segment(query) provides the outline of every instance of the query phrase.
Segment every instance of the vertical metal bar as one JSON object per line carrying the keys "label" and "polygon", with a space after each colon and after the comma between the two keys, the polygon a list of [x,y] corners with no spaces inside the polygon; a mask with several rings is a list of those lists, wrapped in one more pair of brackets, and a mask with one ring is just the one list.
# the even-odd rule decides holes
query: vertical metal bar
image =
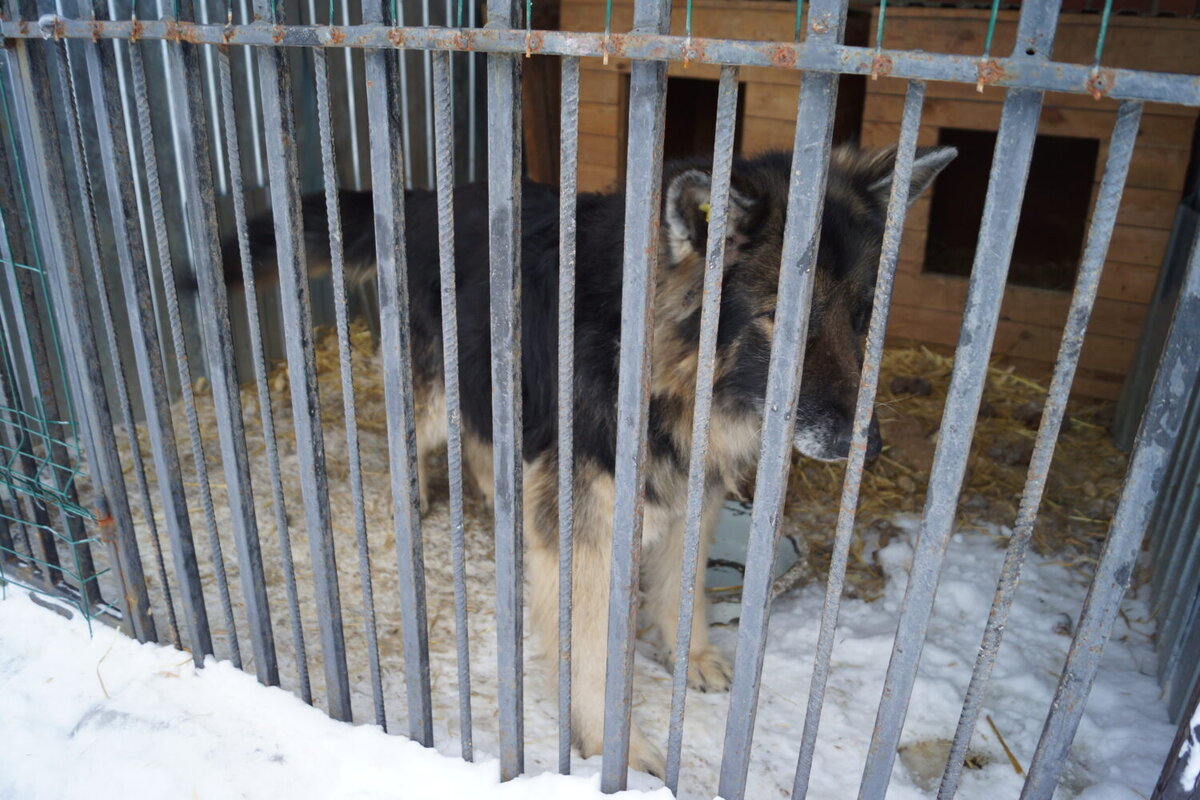
{"label": "vertical metal bar", "polygon": [[[802,83],[798,107],[791,178],[779,281],[775,331],[766,394],[744,586],[729,713],[727,719],[719,791],[728,800],[740,800],[744,795],[769,618],[771,576],[793,447],[795,405],[798,401],[813,284],[816,269],[838,77],[829,73],[808,73]],[[845,0],[816,0],[810,5],[808,42],[834,45],[842,40],[847,6]]]}
{"label": "vertical metal bar", "polygon": [[1025,486],[989,616],[938,795],[940,800],[948,800],[954,796],[971,736],[973,732],[1020,578],[1020,573],[1032,534],[1072,383],[1097,291],[1131,159],[1142,112],[1141,103],[1125,102],[1119,107],[1110,142],[1106,167],[1098,195],[1069,313],[1035,445]]}
{"label": "vertical metal bar", "polygon": [[288,523],[287,504],[283,497],[283,481],[280,471],[280,454],[275,438],[275,415],[271,408],[271,393],[266,381],[266,360],[263,354],[263,332],[259,325],[258,312],[258,298],[250,252],[250,237],[246,225],[246,194],[241,172],[241,152],[238,140],[238,118],[234,117],[233,94],[233,77],[230,69],[228,48],[220,47],[217,51],[217,78],[221,85],[221,111],[229,170],[229,192],[233,199],[234,222],[238,235],[238,254],[241,261],[242,285],[246,294],[246,316],[250,324],[250,352],[254,367],[254,382],[258,395],[259,424],[263,426],[263,441],[266,453],[266,463],[271,474],[271,506],[275,513],[275,529],[280,537],[280,558],[283,569],[283,585],[288,601],[288,611],[301,699],[312,706],[312,686],[308,677],[308,658],[300,616],[300,597],[296,588],[295,568],[292,558],[292,537]]}
{"label": "vertical metal bar", "polygon": [[1168,468],[1164,487],[1155,500],[1155,509],[1149,525],[1151,539],[1148,556],[1151,564],[1158,565],[1151,574],[1149,603],[1152,610],[1158,611],[1163,597],[1173,597],[1173,587],[1180,575],[1177,557],[1188,536],[1181,535],[1178,517],[1186,506],[1187,488],[1195,485],[1200,469],[1200,390],[1192,393],[1190,409],[1185,416],[1184,427]]}
{"label": "vertical metal bar", "polygon": [[908,207],[913,165],[925,95],[925,83],[911,80],[907,88],[884,231],[870,323],[853,424],[853,434],[845,476],[830,566],[797,766],[792,793],[792,798],[804,798],[807,792],[827,684],[850,546],[853,534],[870,426],[873,415],[898,256]]}
{"label": "vertical metal bar", "polygon": [[[435,143],[434,137],[433,82],[430,50],[426,50],[422,52],[423,64],[423,73],[425,120],[425,142],[426,174],[427,186],[435,187],[435,156],[431,151]],[[427,28],[430,24],[430,0],[421,0],[422,25]]]}
{"label": "vertical metal bar", "polygon": [[181,593],[190,648],[198,666],[213,651],[177,449],[172,423],[173,414],[167,393],[161,347],[152,307],[147,259],[137,221],[136,201],[132,189],[130,156],[120,128],[117,99],[105,84],[115,76],[111,63],[102,58],[106,45],[96,41],[86,50],[100,152],[118,263],[132,332],[133,346],[148,432]]}
{"label": "vertical metal bar", "polygon": [[343,235],[337,186],[336,158],[330,109],[327,51],[320,48],[313,48],[316,93],[333,282],[339,357],[346,435],[350,485],[354,503],[355,525],[369,669],[376,723],[386,730],[386,721],[379,656],[368,537],[363,494],[355,394],[345,280]]}
{"label": "vertical metal bar", "polygon": [[720,75],[710,191],[710,212],[700,330],[700,336],[687,490],[679,613],[672,671],[673,683],[665,783],[672,792],[678,791],[691,633],[696,602],[695,585],[697,570],[706,567],[700,563],[700,542],[703,507],[706,493],[706,467],[709,444],[713,386],[715,376],[717,330],[720,313],[725,252],[727,215],[737,114],[738,67],[723,65]]}
{"label": "vertical metal bar", "polygon": [[1200,372],[1200,231],[1196,237],[1170,329],[1129,464],[1124,488],[1073,638],[1049,714],[1046,719],[1021,797],[1026,799],[1048,797],[1055,786],[1082,714],[1123,596],[1129,584],[1156,493],[1160,487],[1167,462],[1181,426],[1187,397]]}
{"label": "vertical metal bar", "polygon": [[[522,603],[523,581],[522,427],[521,388],[521,187],[521,57],[489,53],[487,61],[489,126],[488,151],[492,411],[495,490],[494,502],[495,518],[499,712],[501,779],[506,781],[522,773],[524,765]],[[486,28],[512,29],[519,17],[516,0],[502,0],[488,5]]]}
{"label": "vertical metal bar", "polygon": [[[1015,88],[1008,93],[1004,103],[962,326],[933,466],[924,513],[859,795],[860,800],[885,796],[926,633],[946,547],[950,537],[997,324],[1042,103],[1042,92]],[[1047,60],[1056,29],[1059,0],[1047,0],[1022,6],[1013,58],[1037,61]]]}
{"label": "vertical metal bar", "polygon": [[559,293],[558,298],[558,534],[559,558],[558,748],[559,773],[569,774],[571,759],[571,674],[573,574],[574,386],[574,319],[575,315],[578,145],[579,139],[579,58],[566,56],[562,59],[560,147]]}
{"label": "vertical metal bar", "polygon": [[[349,131],[351,178],[351,187],[356,190],[363,189],[363,168],[359,132],[357,83],[355,79],[355,72],[352,48],[345,48],[343,52],[345,71],[345,88],[346,118]],[[342,2],[341,7],[341,25],[350,26],[350,2]],[[330,25],[335,24],[331,18]]]}
{"label": "vertical metal bar", "polygon": [[[312,340],[313,331],[300,200],[292,92],[287,52],[279,47],[261,47],[257,54],[261,82],[264,125],[267,132],[267,159],[274,222],[285,339],[301,486],[307,521],[318,621],[320,625],[329,712],[335,719],[350,720],[352,716],[336,561],[332,537],[322,428]],[[272,0],[254,0],[255,14],[270,23],[278,20]]]}
{"label": "vertical metal bar", "polygon": [[[242,662],[219,531],[216,521],[205,453],[195,406],[193,384],[174,283],[174,277],[150,116],[145,74],[140,43],[130,43],[128,47],[132,88],[134,94],[142,157],[159,263],[162,275],[170,334],[181,388],[180,398],[183,405],[204,518],[209,538],[214,575],[225,620],[231,662],[240,669]],[[87,61],[94,94],[98,102],[110,102],[110,115],[120,94],[112,63],[115,52],[97,42],[87,48]],[[243,557],[239,559],[244,580],[252,570]],[[255,597],[247,592],[247,601],[252,607]],[[260,666],[264,664],[256,652],[256,661]],[[265,664],[273,664],[273,653]],[[214,388],[221,377],[215,376]],[[130,183],[137,180],[129,174]],[[145,208],[138,204],[139,213]]]}
{"label": "vertical metal bar", "polygon": [[1200,682],[1192,691],[1190,700],[1185,707],[1174,739],[1156,785],[1152,800],[1188,800],[1196,797],[1200,790],[1200,775],[1191,766],[1192,759],[1197,757],[1195,750],[1200,742]]}
{"label": "vertical metal bar", "polygon": [[472,760],[473,754],[467,606],[465,575],[465,550],[462,475],[462,453],[456,292],[453,194],[455,178],[454,163],[454,132],[449,52],[439,51],[432,55],[433,106],[436,152],[436,183],[438,210],[439,253],[445,393],[448,433],[448,453],[450,508],[461,746],[462,758]]}
{"label": "vertical metal bar", "polygon": [[[44,263],[54,266],[48,271],[54,308],[63,310],[65,349],[70,356],[68,365],[81,388],[84,434],[96,472],[94,505],[102,540],[108,544],[121,579],[123,595],[119,602],[139,641],[155,641],[156,632],[128,503],[105,392],[101,363],[92,330],[90,311],[72,225],[66,224],[62,212],[70,207],[64,195],[66,185],[51,105],[37,100],[51,96],[43,51],[32,55],[26,42],[12,42],[5,49],[5,58],[12,80],[13,121],[21,142],[31,186],[39,188],[31,198],[36,238]],[[10,3],[3,6],[4,16],[11,18]]]}
{"label": "vertical metal bar", "polygon": [[[6,341],[5,359],[11,382],[3,405],[11,409],[11,423],[21,434],[13,438],[8,466],[11,470],[18,462],[29,492],[13,496],[13,505],[34,525],[23,525],[28,545],[38,544],[41,566],[33,570],[34,577],[42,581],[47,591],[56,592],[64,580],[65,574],[58,556],[52,520],[47,506],[37,495],[45,481],[43,474],[49,466],[51,483],[58,489],[56,464],[68,469],[66,449],[51,430],[48,421],[63,419],[58,410],[34,277],[31,271],[18,266],[5,224],[5,234],[0,245],[0,253],[8,264],[4,272],[12,306],[11,318],[0,309]],[[12,185],[3,188],[3,209],[13,221],[20,218]],[[34,267],[45,270],[48,266],[35,259]],[[75,535],[80,522],[77,518],[70,531]],[[54,321],[51,317],[49,333],[56,334]],[[21,247],[20,235],[11,240]],[[19,361],[13,354],[16,350],[21,354]],[[18,369],[18,362],[24,370],[23,376]],[[90,592],[97,592],[93,581]],[[14,232],[20,233],[19,223]]]}
{"label": "vertical metal bar", "polygon": [[[609,604],[603,757],[601,776],[601,791],[614,792],[626,788],[631,722],[633,669],[645,487],[645,470],[650,389],[650,346],[653,328],[655,273],[657,263],[662,173],[662,148],[667,86],[665,62],[634,62],[630,79],[627,172],[620,353],[619,362],[615,486]],[[634,11],[634,33],[665,34],[669,27],[669,0],[636,0]]]}
{"label": "vertical metal bar", "polygon": [[[1169,550],[1162,553],[1156,562],[1155,572],[1161,575],[1156,596],[1152,596],[1151,607],[1158,610],[1159,624],[1156,639],[1161,653],[1172,653],[1169,644],[1178,640],[1186,615],[1187,604],[1196,597],[1187,585],[1191,576],[1195,576],[1197,562],[1200,557],[1200,536],[1195,535],[1197,528],[1195,523],[1196,501],[1189,496],[1200,483],[1200,450],[1197,446],[1197,437],[1188,435],[1191,431],[1184,430],[1172,455],[1179,453],[1182,457],[1178,468],[1183,494],[1179,501],[1169,507],[1169,512],[1161,523],[1172,539]],[[1200,409],[1200,387],[1191,391],[1191,409]],[[1194,418],[1189,426],[1186,416],[1184,426],[1200,429],[1200,418]],[[1168,671],[1172,659],[1168,656],[1160,673]]]}
{"label": "vertical metal bar", "polygon": [[217,56],[218,73],[222,106],[222,116],[228,159],[230,185],[248,321],[250,344],[265,451],[271,479],[274,519],[279,541],[281,562],[289,613],[290,626],[301,698],[311,706],[312,697],[305,642],[301,618],[286,503],[283,491],[280,465],[259,315],[257,293],[250,250],[241,158],[234,104],[231,66],[228,49],[220,47]]}
{"label": "vertical metal bar", "polygon": [[[404,187],[413,187],[411,131],[411,107],[409,101],[408,68],[408,52],[402,49],[396,51],[391,57],[397,62],[399,83],[402,151],[405,155],[403,160]],[[405,0],[393,0],[392,5],[396,16],[390,23],[400,27],[405,27]],[[364,8],[364,23],[366,18]]]}
{"label": "vertical metal bar", "polygon": [[[477,98],[477,68],[478,54],[467,52],[468,64],[468,129],[470,133],[468,144],[468,173],[470,182],[477,180],[477,170],[478,130],[476,114],[478,105]],[[476,6],[474,0],[463,0],[468,6],[467,22],[468,28],[476,28]]]}
{"label": "vertical metal bar", "polygon": [[[384,355],[385,399],[391,469],[391,487],[401,600],[409,726],[409,737],[428,747],[433,744],[427,626],[413,403],[407,266],[404,237],[404,138],[396,135],[404,116],[403,100],[393,91],[398,78],[404,80],[396,53],[376,49],[364,53],[367,94],[381,318],[381,349]],[[385,21],[382,0],[363,0],[363,19],[365,24],[380,24]]]}
{"label": "vertical metal bar", "polygon": [[67,89],[67,126],[76,181],[81,191],[81,205],[93,279],[96,284],[103,325],[114,370],[112,378],[116,387],[130,449],[130,456],[138,486],[145,521],[154,554],[170,628],[175,646],[181,648],[178,623],[160,540],[157,522],[154,516],[144,462],[127,386],[123,359],[111,313],[110,294],[101,256],[94,199],[94,183],[82,138],[79,93],[75,82],[70,51],[65,41],[55,42],[61,84]]}

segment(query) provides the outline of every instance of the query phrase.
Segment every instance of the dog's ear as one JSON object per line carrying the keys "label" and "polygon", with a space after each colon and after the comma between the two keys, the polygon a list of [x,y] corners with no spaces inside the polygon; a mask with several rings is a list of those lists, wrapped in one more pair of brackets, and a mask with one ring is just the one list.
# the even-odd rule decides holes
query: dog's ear
{"label": "dog's ear", "polygon": [[[692,168],[681,172],[670,179],[666,191],[664,204],[665,230],[673,252],[680,258],[689,248],[701,257],[705,255],[712,200],[711,193],[711,175],[705,170]],[[749,196],[731,186],[726,221],[726,235],[735,241],[745,239],[745,228],[755,204]]]}
{"label": "dog's ear", "polygon": [[[907,201],[910,206],[929,186],[941,171],[958,155],[957,148],[947,146],[917,147],[913,164]],[[866,189],[875,195],[884,206],[889,202],[895,166],[895,147],[890,147],[878,152],[865,163],[860,174],[867,183]]]}

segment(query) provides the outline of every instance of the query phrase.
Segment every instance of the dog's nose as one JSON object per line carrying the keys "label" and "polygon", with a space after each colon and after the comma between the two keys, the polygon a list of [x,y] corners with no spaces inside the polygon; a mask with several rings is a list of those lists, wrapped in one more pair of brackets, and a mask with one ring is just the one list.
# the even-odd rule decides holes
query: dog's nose
{"label": "dog's nose", "polygon": [[[853,425],[848,421],[845,425],[840,426],[832,444],[833,457],[841,459],[848,457],[853,439]],[[872,416],[868,431],[868,436],[866,446],[866,462],[870,463],[879,455],[882,449],[882,441],[879,426],[876,418]]]}

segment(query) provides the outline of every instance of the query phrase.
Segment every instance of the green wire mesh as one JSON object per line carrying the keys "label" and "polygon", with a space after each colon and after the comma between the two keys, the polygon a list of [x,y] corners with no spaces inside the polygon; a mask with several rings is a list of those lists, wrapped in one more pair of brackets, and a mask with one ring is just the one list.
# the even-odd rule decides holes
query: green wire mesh
{"label": "green wire mesh", "polygon": [[101,600],[96,583],[107,570],[98,570],[92,565],[92,548],[100,548],[98,537],[86,535],[82,520],[93,521],[94,515],[77,501],[76,484],[84,472],[80,436],[59,326],[51,300],[46,267],[37,243],[26,177],[22,171],[6,82],[0,80],[0,105],[17,218],[3,218],[0,227],[5,253],[14,253],[14,242],[27,242],[30,264],[0,257],[0,430],[0,595],[15,586],[72,603],[86,620],[111,608]]}

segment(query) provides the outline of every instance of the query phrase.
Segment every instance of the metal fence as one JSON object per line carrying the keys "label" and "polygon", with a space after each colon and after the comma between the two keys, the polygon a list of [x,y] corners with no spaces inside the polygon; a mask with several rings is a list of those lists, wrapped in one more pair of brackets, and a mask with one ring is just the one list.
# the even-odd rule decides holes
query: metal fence
{"label": "metal fence", "polygon": [[[176,634],[198,663],[215,650],[186,484],[197,481],[224,622],[226,655],[242,665],[195,409],[182,392],[195,480],[185,480],[174,430],[162,339],[169,337],[182,386],[191,386],[188,352],[197,354],[209,379],[250,651],[244,658],[265,685],[281,680],[254,498],[271,486],[299,690],[312,701],[268,381],[261,340],[251,341],[270,475],[251,475],[218,228],[217,185],[225,179],[210,154],[223,151],[241,259],[247,271],[247,218],[230,62],[253,58],[275,235],[295,458],[317,614],[324,697],[331,717],[352,718],[342,607],[301,220],[300,169],[289,48],[304,48],[314,59],[322,185],[328,206],[350,487],[376,721],[384,723],[384,692],[365,521],[328,82],[329,50],[362,49],[408,736],[426,746],[434,741],[405,253],[405,188],[414,135],[404,135],[402,57],[429,53],[431,96],[424,142],[433,144],[448,398],[456,633],[463,756],[472,757],[452,209],[451,53],[486,52],[499,753],[505,779],[523,773],[524,652],[520,275],[521,60],[531,52],[563,57],[559,308],[559,397],[568,400],[573,383],[575,189],[580,58],[631,58],[614,506],[613,508],[602,785],[607,792],[626,786],[630,733],[638,569],[645,502],[651,341],[661,190],[667,61],[721,64],[719,109],[689,481],[679,631],[691,631],[739,68],[751,65],[803,71],[737,650],[718,791],[729,800],[744,797],[770,613],[771,566],[780,528],[830,154],[831,128],[838,74],[891,75],[909,81],[853,437],[799,755],[793,796],[805,796],[827,682],[926,82],[986,83],[1007,89],[968,297],[936,457],[875,729],[858,792],[863,799],[886,795],[968,459],[1044,92],[1089,94],[1122,100],[1034,456],[939,796],[953,795],[991,669],[1004,632],[1082,344],[1145,101],[1200,106],[1196,77],[1101,67],[1102,31],[1094,64],[1076,65],[1052,61],[1052,48],[1060,4],[1054,0],[1024,3],[1011,56],[979,58],[842,44],[845,0],[811,0],[802,41],[751,42],[668,35],[669,2],[636,0],[633,31],[581,33],[523,30],[518,3],[489,3],[484,28],[408,27],[382,0],[363,0],[360,25],[289,25],[272,0],[254,0],[253,21],[245,25],[194,17],[191,1],[181,0],[161,19],[110,19],[104,2],[75,15],[36,15],[36,5],[6,1],[4,102],[13,141],[4,184],[21,185],[23,208],[9,190],[2,209],[9,239],[26,239],[28,256],[3,254],[9,268],[36,262],[46,276],[49,302],[63,342],[65,378],[52,386],[70,387],[91,479],[89,506],[118,581],[114,601],[129,632],[145,642],[167,638],[146,573],[160,574],[159,592],[175,586],[181,613]],[[1022,797],[1048,798],[1056,785],[1115,618],[1200,365],[1200,247],[1194,247],[1130,463],[1127,480],[1027,778]],[[174,569],[167,570],[160,550],[155,568],[144,570],[109,391],[114,390],[127,434],[137,426],[109,302],[123,296],[132,334],[133,376]],[[157,161],[144,51],[155,46],[174,102],[166,107],[176,152],[188,154],[168,166]],[[559,460],[560,631],[571,632],[572,459]],[[678,785],[688,655],[687,633],[678,637],[665,781]],[[199,346],[184,342],[174,263],[184,253],[197,272]],[[571,636],[561,636],[559,660],[560,768],[570,769]],[[182,196],[180,233],[172,234],[163,212],[163,180],[176,180]],[[125,457],[148,509],[150,488],[135,434]],[[109,229],[119,271],[119,289],[100,268],[102,231]],[[572,402],[559,402],[559,453],[572,451]],[[35,350],[34,336],[4,329],[8,350]],[[133,118],[125,119],[120,79],[128,59]],[[146,241],[156,241],[161,279],[152,280]],[[246,272],[250,329],[256,330],[254,279]],[[9,294],[6,323],[21,295]],[[142,176],[147,203],[134,196]],[[159,311],[150,286],[162,285]],[[83,132],[94,131],[95,157]]]}

